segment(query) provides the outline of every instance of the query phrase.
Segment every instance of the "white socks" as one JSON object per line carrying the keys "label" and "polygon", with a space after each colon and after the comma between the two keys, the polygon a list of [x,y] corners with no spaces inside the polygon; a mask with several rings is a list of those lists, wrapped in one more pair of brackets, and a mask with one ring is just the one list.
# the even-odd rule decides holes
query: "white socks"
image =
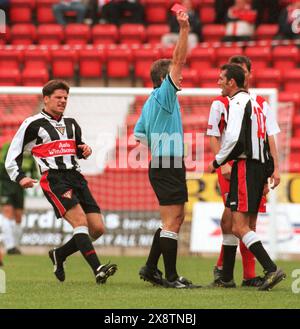
{"label": "white socks", "polygon": [[14,237],[15,225],[16,225],[14,220],[7,219],[7,218],[3,216],[2,218],[2,222],[3,240],[4,246],[6,250],[12,249],[12,248],[16,247],[15,236]]}

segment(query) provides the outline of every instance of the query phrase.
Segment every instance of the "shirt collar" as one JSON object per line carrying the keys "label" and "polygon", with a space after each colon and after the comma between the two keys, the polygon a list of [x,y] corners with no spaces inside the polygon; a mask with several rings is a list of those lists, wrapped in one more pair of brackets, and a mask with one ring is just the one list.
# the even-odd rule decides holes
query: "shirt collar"
{"label": "shirt collar", "polygon": [[44,108],[41,113],[49,119],[50,119],[54,120],[58,122],[62,119],[63,115],[58,116],[56,117],[47,112]]}

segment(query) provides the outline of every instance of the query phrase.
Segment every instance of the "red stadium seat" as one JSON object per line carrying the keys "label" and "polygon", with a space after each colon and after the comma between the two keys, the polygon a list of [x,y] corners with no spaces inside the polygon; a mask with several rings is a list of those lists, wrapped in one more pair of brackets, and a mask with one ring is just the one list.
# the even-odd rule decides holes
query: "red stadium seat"
{"label": "red stadium seat", "polygon": [[38,26],[37,31],[38,39],[38,43],[42,45],[57,45],[61,44],[64,39],[64,30],[62,26],[58,24],[43,24]]}
{"label": "red stadium seat", "polygon": [[32,16],[33,10],[35,6],[35,0],[10,0],[10,19],[11,23],[15,24],[16,23],[31,23],[32,21]]}
{"label": "red stadium seat", "polygon": [[75,64],[77,61],[77,56],[76,51],[68,47],[63,47],[61,48],[53,49],[51,53],[52,59],[52,71],[53,77],[57,78],[73,78],[74,76]]}
{"label": "red stadium seat", "polygon": [[4,48],[0,48],[0,69],[19,69],[23,61],[23,51],[10,47],[2,47]]}
{"label": "red stadium seat", "polygon": [[0,86],[16,86],[20,85],[21,79],[21,75],[19,69],[15,68],[14,69],[2,68],[0,71]]}
{"label": "red stadium seat", "polygon": [[129,77],[132,58],[132,53],[130,49],[130,48],[121,45],[119,46],[110,46],[107,50],[107,77],[110,78],[125,78]]}
{"label": "red stadium seat", "polygon": [[262,24],[258,26],[255,32],[255,38],[258,40],[272,40],[277,33],[278,31],[278,24]]}
{"label": "red stadium seat", "polygon": [[281,74],[280,70],[272,68],[265,68],[267,69],[259,70],[254,72],[253,71],[254,75],[255,84],[257,88],[278,88],[279,90],[281,83]]}
{"label": "red stadium seat", "polygon": [[300,88],[300,70],[299,68],[296,68],[292,69],[288,69],[283,71],[283,87],[285,91],[290,91],[299,92]]}
{"label": "red stadium seat", "polygon": [[188,68],[183,68],[182,71],[182,78],[183,76],[182,87],[185,88],[190,88],[199,87],[199,76],[197,70]]}
{"label": "red stadium seat", "polygon": [[147,27],[146,28],[147,42],[151,44],[159,44],[161,43],[161,39],[164,34],[169,33],[170,29],[168,25],[166,24],[152,24]]}
{"label": "red stadium seat", "polygon": [[218,87],[217,83],[219,76],[220,72],[219,68],[212,68],[210,69],[206,69],[199,73],[199,85],[204,88],[216,88]]}
{"label": "red stadium seat", "polygon": [[170,3],[170,1],[168,0],[144,0],[146,20],[148,24],[163,23],[164,25],[167,21],[167,14]]}
{"label": "red stadium seat", "polygon": [[36,3],[37,8],[36,9],[36,13],[37,21],[39,24],[43,24],[56,23],[55,17],[54,17],[52,8],[54,4],[58,3],[60,1],[56,0],[38,0]]}
{"label": "red stadium seat", "polygon": [[96,24],[92,29],[92,41],[94,45],[109,45],[117,43],[117,42],[119,38],[119,32],[117,26],[112,24]]}
{"label": "red stadium seat", "polygon": [[49,51],[47,47],[39,46],[34,46],[32,47],[28,47],[28,48],[24,50],[24,66],[27,67],[32,67],[47,68],[50,62],[50,55]]}
{"label": "red stadium seat", "polygon": [[215,49],[212,47],[203,47],[199,46],[192,49],[187,59],[190,67],[194,69],[199,73],[206,69],[206,68],[210,68],[214,66],[215,62]]}
{"label": "red stadium seat", "polygon": [[41,86],[45,84],[49,80],[48,65],[50,61],[50,57],[49,52],[47,48],[35,47],[25,49],[24,54],[24,68],[22,74],[22,84],[26,86]]}
{"label": "red stadium seat", "polygon": [[199,14],[200,20],[202,24],[213,24],[215,21],[216,15],[215,8],[212,6],[200,6],[199,9]]}
{"label": "red stadium seat", "polygon": [[273,66],[283,71],[287,69],[294,68],[297,66],[299,58],[299,51],[297,46],[291,45],[289,46],[278,46],[274,47],[273,52]]}
{"label": "red stadium seat", "polygon": [[204,41],[210,41],[208,42],[215,41],[221,41],[225,34],[225,26],[222,24],[207,24],[203,26],[202,33]]}
{"label": "red stadium seat", "polygon": [[215,49],[217,50],[215,51],[216,55],[216,65],[219,67],[227,63],[230,57],[236,55],[242,55],[243,53],[243,52],[242,48],[238,47],[220,47]]}
{"label": "red stadium seat", "polygon": [[120,43],[130,45],[136,44],[140,44],[144,43],[145,39],[146,33],[144,25],[140,24],[122,24],[119,30],[119,33]]}
{"label": "red stadium seat", "polygon": [[27,67],[26,69],[25,67],[22,73],[22,85],[27,86],[43,86],[49,79],[49,75],[48,71],[44,68]]}
{"label": "red stadium seat", "polygon": [[36,39],[36,29],[35,25],[31,24],[16,24],[12,26],[11,31],[11,44],[16,45],[30,45],[34,43]]}
{"label": "red stadium seat", "polygon": [[78,51],[79,59],[79,73],[80,77],[85,78],[99,78],[103,75],[102,74],[103,65],[105,61],[105,55],[104,48],[100,47],[87,46],[87,47]]}
{"label": "red stadium seat", "polygon": [[245,55],[249,57],[251,59],[252,65],[252,69],[254,70],[267,68],[271,62],[271,48],[267,46],[250,46],[252,47],[247,47],[245,50]]}
{"label": "red stadium seat", "polygon": [[89,42],[91,33],[90,28],[87,24],[81,24],[75,23],[73,24],[68,24],[65,29],[65,43],[68,45],[85,45]]}
{"label": "red stadium seat", "polygon": [[141,78],[148,77],[152,63],[160,57],[160,53],[159,49],[147,45],[139,48],[133,49],[133,57],[134,67],[135,77],[137,78]]}

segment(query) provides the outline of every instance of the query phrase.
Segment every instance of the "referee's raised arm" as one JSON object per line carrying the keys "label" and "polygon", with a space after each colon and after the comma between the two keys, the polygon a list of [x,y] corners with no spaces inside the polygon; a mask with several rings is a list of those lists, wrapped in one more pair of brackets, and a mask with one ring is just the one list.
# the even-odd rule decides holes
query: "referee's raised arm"
{"label": "referee's raised arm", "polygon": [[190,30],[189,19],[188,14],[183,11],[180,11],[176,14],[180,29],[179,32],[179,37],[174,50],[172,60],[170,71],[170,75],[172,80],[176,86],[180,86],[180,83],[182,79],[181,72],[184,65],[186,61],[187,52],[188,48],[188,35]]}

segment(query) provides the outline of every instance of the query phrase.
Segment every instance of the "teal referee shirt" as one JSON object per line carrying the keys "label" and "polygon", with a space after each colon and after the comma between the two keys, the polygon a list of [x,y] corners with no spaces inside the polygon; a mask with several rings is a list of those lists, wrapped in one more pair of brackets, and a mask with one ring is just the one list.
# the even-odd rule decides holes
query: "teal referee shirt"
{"label": "teal referee shirt", "polygon": [[173,82],[169,74],[167,76],[159,87],[154,89],[144,105],[142,111],[141,115],[136,124],[134,130],[134,137],[144,143],[147,142],[148,146],[150,146],[152,157],[169,157],[167,156],[181,157],[184,155],[183,144],[183,130],[179,102],[176,94],[179,90]]}

